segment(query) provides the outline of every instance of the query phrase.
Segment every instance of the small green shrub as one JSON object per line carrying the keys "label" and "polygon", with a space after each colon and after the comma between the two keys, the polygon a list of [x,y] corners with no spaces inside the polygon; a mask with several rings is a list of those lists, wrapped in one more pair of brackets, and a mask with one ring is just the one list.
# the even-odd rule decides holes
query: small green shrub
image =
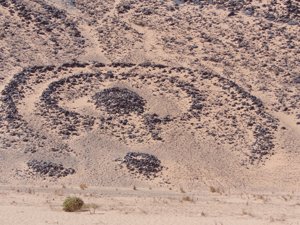
{"label": "small green shrub", "polygon": [[73,212],[78,210],[81,209],[84,204],[83,200],[77,197],[67,197],[67,198],[63,203],[63,210],[67,212]]}

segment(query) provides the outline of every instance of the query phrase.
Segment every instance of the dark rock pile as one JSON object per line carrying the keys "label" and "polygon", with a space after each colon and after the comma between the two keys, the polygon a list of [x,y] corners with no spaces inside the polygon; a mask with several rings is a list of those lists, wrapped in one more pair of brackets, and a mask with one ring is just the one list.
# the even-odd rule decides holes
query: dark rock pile
{"label": "dark rock pile", "polygon": [[137,94],[132,91],[125,88],[122,88],[115,87],[107,89],[106,89],[94,95],[93,98],[98,109],[99,108],[105,108],[105,110],[111,114],[129,114],[130,112],[134,112],[138,114],[140,114],[144,112],[145,100]]}
{"label": "dark rock pile", "polygon": [[62,164],[58,164],[51,162],[40,161],[36,160],[32,160],[27,163],[28,167],[35,173],[38,173],[43,176],[58,177],[56,178],[63,177],[64,177],[70,174],[72,174],[71,175],[75,173],[75,170],[72,168],[65,168]]}
{"label": "dark rock pile", "polygon": [[162,171],[163,167],[162,165],[161,167],[161,161],[157,159],[158,158],[154,156],[146,153],[132,152],[128,152],[121,163],[122,164],[124,163],[129,172],[132,172],[141,174],[147,177],[148,178],[150,178],[150,176],[156,177],[156,174],[161,171]]}
{"label": "dark rock pile", "polygon": [[117,8],[118,13],[120,13],[120,14],[128,12],[131,8],[131,7],[130,3],[124,4],[125,3],[117,5],[116,10]]}

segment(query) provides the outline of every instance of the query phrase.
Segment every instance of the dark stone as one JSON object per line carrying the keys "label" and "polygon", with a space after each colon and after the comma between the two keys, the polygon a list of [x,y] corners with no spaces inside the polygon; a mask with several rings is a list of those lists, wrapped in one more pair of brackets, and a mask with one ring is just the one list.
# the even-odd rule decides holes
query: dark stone
{"label": "dark stone", "polygon": [[65,167],[61,164],[57,164],[52,162],[48,162],[42,161],[33,160],[28,162],[27,161],[27,165],[33,172],[38,173],[39,173],[44,176],[48,175],[48,176],[52,177],[56,176],[58,178],[62,176],[66,176],[69,174],[74,174],[76,171],[72,168],[63,168]]}
{"label": "dark stone", "polygon": [[158,158],[154,156],[146,153],[134,152],[130,152],[126,154],[126,155],[121,163],[121,164],[125,163],[127,168],[129,172],[133,172],[134,171],[145,176],[151,176],[156,177],[154,176],[164,168],[160,165],[161,161],[157,159]]}
{"label": "dark stone", "polygon": [[236,13],[232,11],[233,12],[231,12],[227,15],[230,17],[236,15]]}
{"label": "dark stone", "polygon": [[131,112],[135,112],[138,114],[140,114],[144,112],[144,108],[146,101],[142,99],[139,95],[125,88],[121,88],[116,87],[112,88],[106,89],[94,95],[93,98],[96,101],[95,104],[98,108],[103,108],[104,106],[104,110],[110,113],[115,114],[128,114]]}

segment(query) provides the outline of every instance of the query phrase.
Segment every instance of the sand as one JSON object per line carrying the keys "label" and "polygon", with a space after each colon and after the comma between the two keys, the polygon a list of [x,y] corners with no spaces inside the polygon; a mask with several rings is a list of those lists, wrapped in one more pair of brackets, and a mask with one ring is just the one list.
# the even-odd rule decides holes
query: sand
{"label": "sand", "polygon": [[[1,91],[0,128],[0,169],[1,217],[4,224],[212,224],[298,224],[299,190],[300,79],[299,68],[299,20],[297,16],[297,1],[285,2],[255,1],[230,6],[228,2],[215,4],[195,4],[190,2],[153,0],[145,1],[106,0],[100,1],[59,0],[15,1],[0,1],[0,87]],[[92,214],[86,209],[73,213],[67,213],[62,210],[62,203],[67,196],[79,196],[87,203],[97,203],[100,207]],[[143,153],[155,157],[158,167],[153,166],[149,161],[143,164],[124,162],[124,157],[131,152]],[[85,184],[89,187],[81,191],[79,184]],[[102,93],[109,93],[109,99]]]}
{"label": "sand", "polygon": [[[267,194],[252,194],[244,192],[238,193],[230,193],[222,190],[218,190],[214,193],[207,191],[203,191],[187,192],[183,193],[179,190],[137,188],[137,190],[126,188],[109,188],[89,187],[83,190],[78,187],[57,187],[51,186],[45,187],[15,187],[7,186],[1,188],[1,216],[3,224],[121,224],[181,224],[185,223],[190,224],[252,224],[256,223],[261,224],[297,224],[299,216],[299,194],[293,193],[277,194],[273,193]],[[100,206],[95,211],[86,209],[71,213],[67,213],[63,211],[61,205],[67,195],[81,197],[87,204],[94,203]]]}

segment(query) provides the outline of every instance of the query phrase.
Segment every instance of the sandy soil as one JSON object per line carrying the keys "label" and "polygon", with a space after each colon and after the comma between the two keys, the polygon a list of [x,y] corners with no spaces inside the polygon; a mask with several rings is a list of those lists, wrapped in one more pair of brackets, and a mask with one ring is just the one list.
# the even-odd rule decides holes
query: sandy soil
{"label": "sandy soil", "polygon": [[[298,224],[299,193],[300,75],[299,3],[295,1],[228,1],[114,0],[0,0],[0,81],[1,97],[0,120],[0,170],[1,216],[5,224],[85,224],[132,224],[142,223],[149,224],[248,224],[259,223]],[[61,204],[68,195],[80,196],[87,202],[95,202],[101,206],[94,215],[84,210],[73,214],[63,212]],[[81,190],[77,187],[85,183],[89,188]],[[211,187],[217,188],[217,193],[211,193]],[[185,201],[183,197],[190,197],[193,201]],[[179,193],[180,187],[187,193]],[[131,189],[135,184],[138,190]]]}
{"label": "sandy soil", "polygon": [[[135,190],[128,188],[109,188],[89,187],[83,190],[78,187],[64,187],[46,186],[36,187],[22,186],[16,187],[6,186],[1,188],[1,216],[3,224],[121,224],[237,224],[298,224],[299,212],[299,193],[263,194],[251,194],[246,192],[236,193],[232,193],[220,190],[214,193],[202,190],[182,193],[179,189],[170,190],[161,188],[159,189],[138,188]],[[74,213],[67,213],[63,211],[61,205],[65,198],[70,195],[82,198],[86,204],[94,203],[100,207],[95,210],[84,209]]]}

